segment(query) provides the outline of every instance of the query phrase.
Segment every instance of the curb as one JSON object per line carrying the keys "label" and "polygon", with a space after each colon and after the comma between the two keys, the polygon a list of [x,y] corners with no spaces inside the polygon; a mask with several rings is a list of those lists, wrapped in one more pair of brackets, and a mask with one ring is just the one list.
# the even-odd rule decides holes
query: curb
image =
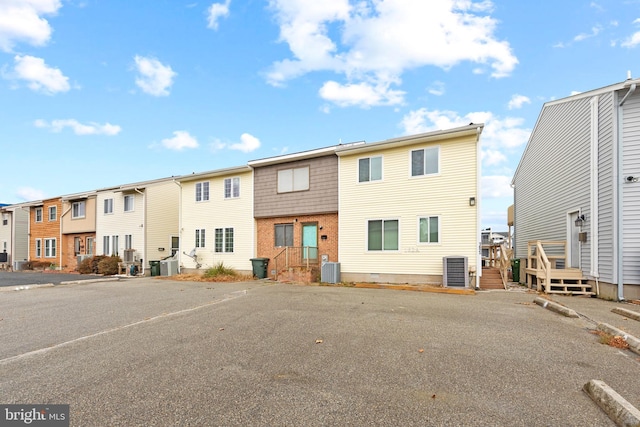
{"label": "curb", "polygon": [[396,285],[388,284],[366,283],[357,283],[353,286],[356,288],[381,289],[412,291],[422,292],[441,293],[463,295],[475,295],[476,292],[472,288],[466,289],[438,288],[429,286],[411,285]]}
{"label": "curb", "polygon": [[632,319],[638,321],[640,321],[640,313],[630,310],[616,307],[611,310],[612,312]]}
{"label": "curb", "polygon": [[40,284],[20,285],[6,287],[2,287],[0,288],[0,292],[18,291],[49,287],[53,287],[56,286],[52,283],[48,283],[44,284]]}
{"label": "curb", "polygon": [[640,355],[640,340],[634,336],[629,334],[622,330],[614,327],[605,323],[600,323],[596,326],[598,330],[602,331],[614,336],[620,336],[626,341],[629,346],[629,349],[635,353]]}
{"label": "curb", "polygon": [[605,383],[599,380],[592,380],[584,385],[583,390],[618,426],[625,427],[636,427],[640,425],[640,411],[632,405]]}
{"label": "curb", "polygon": [[66,285],[81,284],[90,283],[103,282],[120,281],[120,277],[115,277],[117,278],[95,279],[90,279],[80,280],[68,281],[60,282],[59,285]]}
{"label": "curb", "polygon": [[577,318],[580,316],[573,310],[568,308],[557,303],[540,297],[536,297],[533,302],[544,308],[545,308],[567,317]]}

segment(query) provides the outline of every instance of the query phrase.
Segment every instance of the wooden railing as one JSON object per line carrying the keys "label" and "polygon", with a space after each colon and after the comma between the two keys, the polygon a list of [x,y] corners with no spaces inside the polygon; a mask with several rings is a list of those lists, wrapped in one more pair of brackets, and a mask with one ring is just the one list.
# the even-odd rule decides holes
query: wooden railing
{"label": "wooden railing", "polygon": [[508,272],[510,267],[511,253],[510,255],[511,250],[507,249],[506,245],[504,243],[500,245],[498,265],[500,272],[504,288],[507,289],[508,277]]}
{"label": "wooden railing", "polygon": [[286,247],[274,257],[276,276],[280,270],[297,267],[304,267],[308,268],[319,265],[318,254],[318,247],[304,246],[302,247]]}
{"label": "wooden railing", "polygon": [[[562,259],[563,267],[566,262],[566,241],[537,241],[528,242],[528,261],[527,269],[533,269],[537,270],[536,276],[537,284],[537,290],[540,291],[543,286],[547,293],[550,288],[552,272],[552,268],[557,268],[556,262]],[[543,246],[549,246],[555,255],[548,255]]]}

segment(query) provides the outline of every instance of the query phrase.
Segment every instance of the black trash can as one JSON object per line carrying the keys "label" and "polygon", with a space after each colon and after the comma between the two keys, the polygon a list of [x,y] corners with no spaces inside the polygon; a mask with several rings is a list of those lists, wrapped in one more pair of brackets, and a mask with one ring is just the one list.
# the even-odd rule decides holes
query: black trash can
{"label": "black trash can", "polygon": [[512,273],[513,281],[519,283],[520,281],[520,259],[512,259],[511,261],[512,269]]}
{"label": "black trash can", "polygon": [[267,278],[268,274],[267,273],[268,268],[269,258],[251,258],[252,265],[253,275],[259,279]]}
{"label": "black trash can", "polygon": [[160,261],[149,261],[151,276],[160,276]]}

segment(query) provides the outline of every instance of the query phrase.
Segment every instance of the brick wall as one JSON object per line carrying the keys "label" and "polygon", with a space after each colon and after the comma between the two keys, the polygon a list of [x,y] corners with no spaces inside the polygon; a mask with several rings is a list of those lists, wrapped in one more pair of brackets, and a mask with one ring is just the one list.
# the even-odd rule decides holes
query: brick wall
{"label": "brick wall", "polygon": [[[95,243],[95,233],[77,233],[75,234],[66,234],[62,236],[62,245],[59,247],[62,251],[62,269],[72,271],[77,270],[77,256],[75,252],[75,239],[76,237],[80,238],[81,243],[79,255],[87,254],[88,250],[86,246],[87,240],[88,237],[92,237]],[[94,252],[95,254],[95,247]]]}
{"label": "brick wall", "polygon": [[[60,198],[45,200],[41,206],[33,207],[30,208],[30,215],[29,256],[29,260],[34,261],[45,261],[58,266],[60,263],[60,250],[61,246],[60,237],[60,217],[62,214],[62,206]],[[55,257],[45,257],[45,239],[55,239],[56,249]],[[56,217],[54,221],[49,221],[49,207],[56,206]],[[36,240],[41,239],[41,256],[36,258]],[[36,222],[36,209],[42,208],[42,222]]]}
{"label": "brick wall", "polygon": [[[318,257],[327,254],[330,262],[338,262],[338,213],[331,214],[307,215],[256,219],[257,239],[257,257],[262,257],[269,258],[268,274],[271,276],[272,270],[275,269],[274,257],[284,249],[275,245],[275,225],[288,223],[293,224],[293,246],[297,247],[302,246],[302,228],[303,224],[317,222],[318,228]],[[321,238],[326,235],[326,239]]]}

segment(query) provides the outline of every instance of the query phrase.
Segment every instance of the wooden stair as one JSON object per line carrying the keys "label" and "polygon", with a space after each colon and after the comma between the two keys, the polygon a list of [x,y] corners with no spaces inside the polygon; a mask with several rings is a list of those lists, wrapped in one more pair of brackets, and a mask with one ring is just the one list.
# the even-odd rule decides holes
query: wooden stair
{"label": "wooden stair", "polygon": [[480,279],[480,290],[492,290],[499,289],[504,290],[504,287],[499,269],[494,267],[482,267],[482,275]]}
{"label": "wooden stair", "polygon": [[[542,287],[542,291],[548,294],[579,295],[595,295],[590,284],[588,284],[588,280],[583,275],[581,270],[573,268],[568,268],[564,269],[551,269],[549,276],[550,283],[548,288]],[[529,275],[531,275],[537,286],[538,281],[544,282],[547,278],[545,272],[541,270],[525,269],[525,272]]]}

